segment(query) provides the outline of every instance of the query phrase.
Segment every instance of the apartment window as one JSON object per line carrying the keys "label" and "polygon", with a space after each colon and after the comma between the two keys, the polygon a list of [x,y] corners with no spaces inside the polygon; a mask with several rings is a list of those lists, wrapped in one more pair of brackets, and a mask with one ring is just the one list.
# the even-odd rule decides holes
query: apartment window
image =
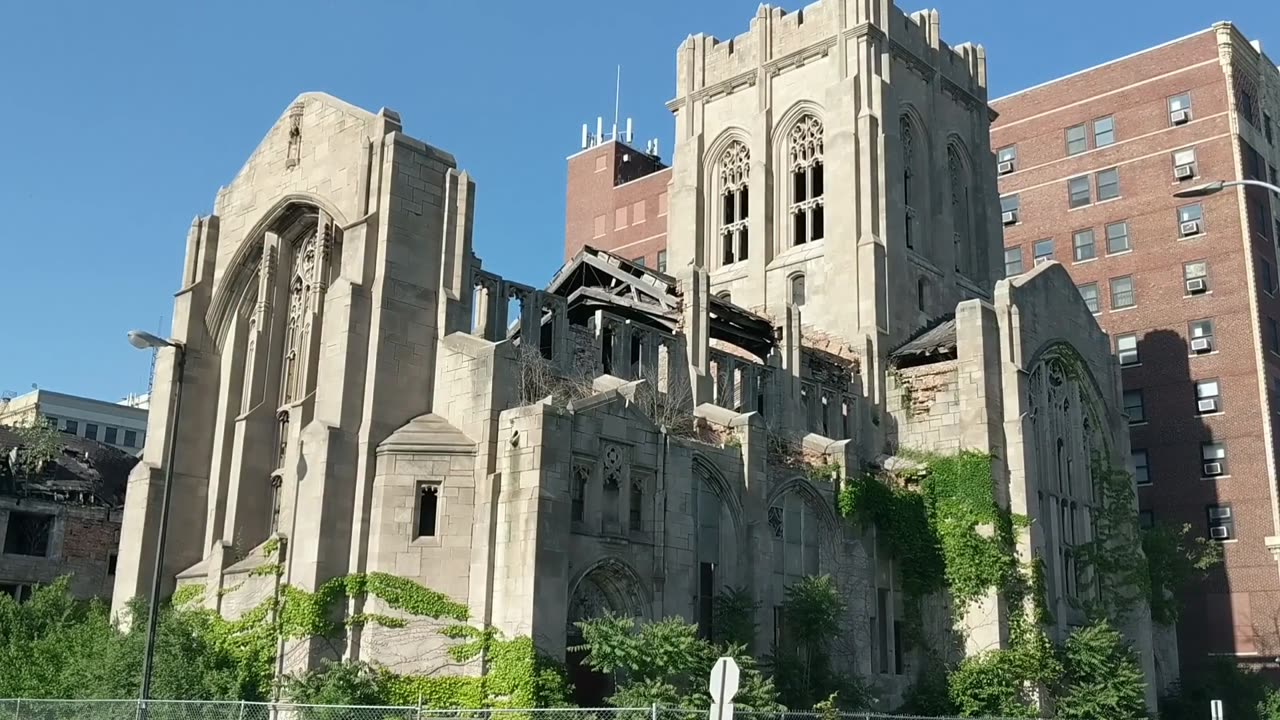
{"label": "apartment window", "polygon": [[1125,391],[1123,395],[1124,407],[1125,412],[1129,418],[1130,424],[1137,424],[1145,422],[1144,403],[1143,391],[1139,389]]}
{"label": "apartment window", "polygon": [[1002,223],[1006,225],[1018,222],[1020,200],[1017,194],[1000,197]]}
{"label": "apartment window", "polygon": [[996,156],[999,174],[1005,174],[1016,170],[1017,154],[1016,146],[1012,145],[1001,148],[996,151]]}
{"label": "apartment window", "polygon": [[1111,115],[1093,121],[1094,146],[1097,148],[1108,146],[1115,142],[1115,128],[1114,119]]}
{"label": "apartment window", "polygon": [[1194,203],[1178,208],[1177,215],[1179,226],[1179,233],[1181,237],[1187,237],[1203,233],[1202,207],[1200,203]]}
{"label": "apartment window", "polygon": [[123,444],[128,447],[138,447],[137,440],[137,432],[133,430],[126,430],[124,432],[124,440]]}
{"label": "apartment window", "polygon": [[645,259],[644,255],[639,257],[633,258],[631,262],[640,267],[645,267],[646,265]]}
{"label": "apartment window", "polygon": [[791,303],[796,306],[804,306],[806,297],[805,275],[801,273],[792,276],[790,280]]}
{"label": "apartment window", "polygon": [[1101,171],[1096,174],[1097,194],[1098,201],[1105,201],[1119,196],[1120,192],[1119,186],[1118,169],[1113,168]]}
{"label": "apartment window", "polygon": [[1023,266],[1022,251],[1021,247],[1014,247],[1004,249],[1004,254],[1005,276],[1010,277],[1017,275],[1023,272]]}
{"label": "apartment window", "polygon": [[1099,312],[1099,307],[1098,288],[1096,283],[1090,283],[1077,286],[1083,300],[1090,311],[1095,314]]}
{"label": "apartment window", "polygon": [[657,254],[657,269],[661,272],[665,272],[667,268],[667,250],[659,250]]}
{"label": "apartment window", "polygon": [[593,238],[599,238],[605,236],[607,232],[606,217],[605,215],[599,215],[594,217],[593,222]]}
{"label": "apartment window", "polygon": [[790,209],[794,246],[823,239],[825,229],[824,204],[823,125],[814,115],[804,115],[790,130],[788,141],[788,155],[790,162],[792,185],[792,195]]}
{"label": "apartment window", "polygon": [[73,435],[78,435],[79,427],[77,421],[68,419],[65,423],[63,430],[67,433]]}
{"label": "apartment window", "polygon": [[1144,530],[1148,530],[1154,527],[1154,513],[1150,510],[1140,510],[1138,516],[1140,529]]}
{"label": "apartment window", "polygon": [[1191,100],[1190,93],[1182,93],[1168,98],[1167,105],[1171,125],[1179,125],[1188,122],[1191,118]]}
{"label": "apartment window", "polygon": [[1033,246],[1033,265],[1037,265],[1052,260],[1054,253],[1054,242],[1052,238],[1037,240]]}
{"label": "apartment window", "polygon": [[4,554],[43,557],[48,555],[54,520],[54,515],[11,510],[9,514],[3,549]]}
{"label": "apartment window", "polygon": [[1280,326],[1274,318],[1267,317],[1268,339],[1268,343],[1270,350],[1274,353],[1280,354]]}
{"label": "apartment window", "polygon": [[1115,339],[1117,359],[1121,366],[1130,366],[1139,364],[1140,358],[1138,344],[1138,338],[1136,334],[1126,334],[1124,335],[1117,335]]}
{"label": "apartment window", "polygon": [[1249,179],[1260,180],[1265,180],[1267,165],[1261,154],[1251,146],[1244,142],[1243,153],[1245,164],[1245,172]]}
{"label": "apartment window", "polygon": [[1106,225],[1105,230],[1107,242],[1107,250],[1108,254],[1114,254],[1126,252],[1131,249],[1129,233],[1128,223],[1123,221]]}
{"label": "apartment window", "polygon": [[48,415],[45,419],[45,423],[47,427],[54,430],[58,430],[59,422],[56,417],[48,417]]}
{"label": "apartment window", "polygon": [[1224,443],[1214,442],[1206,442],[1201,445],[1203,467],[1202,472],[1205,477],[1211,477],[1224,475],[1228,473],[1226,449]]}
{"label": "apartment window", "polygon": [[1088,176],[1082,176],[1074,178],[1068,180],[1069,200],[1069,208],[1077,208],[1086,206],[1092,203],[1090,180]]}
{"label": "apartment window", "polygon": [[85,438],[96,441],[98,437],[98,426],[93,423],[86,423],[85,427],[84,436]]}
{"label": "apartment window", "polygon": [[1073,235],[1073,248],[1074,260],[1078,262],[1096,258],[1095,250],[1094,232],[1091,228],[1074,232]]}
{"label": "apartment window", "polygon": [[1238,92],[1238,112],[1252,125],[1257,126],[1257,109],[1255,100],[1252,94],[1248,89],[1240,88]]}
{"label": "apartment window", "polygon": [[1111,310],[1117,310],[1132,307],[1136,304],[1135,294],[1133,280],[1132,276],[1122,276],[1124,277],[1113,278],[1109,281],[1111,298]]}
{"label": "apartment window", "polygon": [[1207,278],[1207,261],[1202,260],[1184,263],[1184,284],[1187,295],[1196,295],[1206,293],[1209,288]]}
{"label": "apartment window", "polygon": [[1259,277],[1259,283],[1263,291],[1269,294],[1274,294],[1275,290],[1275,279],[1273,266],[1266,258],[1258,257]]}
{"label": "apartment window", "polygon": [[1065,132],[1067,153],[1070,156],[1086,152],[1088,148],[1086,127],[1085,123],[1067,128]]}
{"label": "apartment window", "polygon": [[1135,479],[1138,486],[1145,486],[1151,484],[1149,469],[1149,463],[1147,451],[1139,449],[1131,451],[1135,470]]}
{"label": "apartment window", "polygon": [[1212,351],[1214,342],[1214,328],[1212,319],[1204,319],[1191,322],[1189,326],[1190,348],[1192,354],[1202,354]]}
{"label": "apartment window", "polygon": [[1195,381],[1196,401],[1196,412],[1201,415],[1221,412],[1221,398],[1219,380],[1214,379],[1210,380]]}
{"label": "apartment window", "polygon": [[415,532],[415,537],[435,537],[438,533],[439,485],[435,483],[419,483],[418,490],[418,501],[417,520]]}
{"label": "apartment window", "polygon": [[1220,505],[1210,505],[1206,507],[1209,535],[1212,540],[1222,541],[1235,539],[1234,526],[1231,504],[1222,504]]}
{"label": "apartment window", "polygon": [[1173,161],[1175,180],[1181,181],[1191,179],[1197,174],[1196,163],[1196,153],[1194,147],[1174,152],[1172,157]]}
{"label": "apartment window", "polygon": [[104,442],[108,444],[117,444],[118,436],[118,428],[107,426],[104,431]]}

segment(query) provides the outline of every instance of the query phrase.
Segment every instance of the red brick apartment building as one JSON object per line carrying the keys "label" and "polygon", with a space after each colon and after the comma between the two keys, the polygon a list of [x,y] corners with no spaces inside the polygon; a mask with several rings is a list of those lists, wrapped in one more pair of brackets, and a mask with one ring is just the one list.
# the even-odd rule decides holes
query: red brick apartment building
{"label": "red brick apartment building", "polygon": [[569,157],[567,180],[565,258],[570,259],[586,245],[612,252],[660,271],[666,271],[667,189],[671,170],[654,154],[640,151],[620,140],[608,139],[588,147]]}
{"label": "red brick apartment building", "polygon": [[1173,192],[1216,180],[1258,179],[1275,183],[1280,160],[1280,75],[1274,62],[1229,23],[1220,23],[1193,35],[993,101],[999,117],[992,129],[1003,207],[1006,274],[1013,275],[1050,258],[1066,266],[1113,343],[1120,362],[1143,522],[1189,523],[1195,532],[1224,543],[1225,566],[1187,596],[1178,629],[1178,653],[1184,673],[1213,655],[1273,666],[1280,662],[1280,515],[1277,508],[1275,425],[1280,407],[1280,308],[1276,246],[1280,200],[1257,188],[1232,187],[1199,199],[1175,199]]}

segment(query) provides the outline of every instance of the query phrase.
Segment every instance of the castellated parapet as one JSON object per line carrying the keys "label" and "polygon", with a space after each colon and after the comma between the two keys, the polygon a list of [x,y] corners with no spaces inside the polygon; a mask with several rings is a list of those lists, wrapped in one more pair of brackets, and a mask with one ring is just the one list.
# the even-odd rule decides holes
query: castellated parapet
{"label": "castellated parapet", "polygon": [[888,0],[820,0],[792,13],[782,8],[761,4],[747,31],[727,41],[704,34],[690,35],[677,53],[677,98],[704,90],[715,94],[719,85],[735,86],[755,81],[748,76],[763,68],[767,72],[776,73],[828,54],[842,44],[868,34],[888,38],[898,56],[936,70],[949,83],[985,102],[987,91],[986,53],[984,47],[967,43],[951,46],[941,39],[940,15],[936,9],[904,13]]}

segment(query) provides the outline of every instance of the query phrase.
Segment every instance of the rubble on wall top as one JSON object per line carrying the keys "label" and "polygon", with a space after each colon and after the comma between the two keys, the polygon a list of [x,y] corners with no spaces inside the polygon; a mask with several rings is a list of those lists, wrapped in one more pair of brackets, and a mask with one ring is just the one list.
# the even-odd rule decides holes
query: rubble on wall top
{"label": "rubble on wall top", "polygon": [[14,468],[19,454],[23,452],[23,438],[19,431],[7,426],[0,426],[0,495],[35,498],[72,504],[115,508],[123,505],[128,475],[139,459],[116,448],[86,438],[65,434],[60,452],[49,462],[45,463],[41,473],[37,476],[20,475]]}

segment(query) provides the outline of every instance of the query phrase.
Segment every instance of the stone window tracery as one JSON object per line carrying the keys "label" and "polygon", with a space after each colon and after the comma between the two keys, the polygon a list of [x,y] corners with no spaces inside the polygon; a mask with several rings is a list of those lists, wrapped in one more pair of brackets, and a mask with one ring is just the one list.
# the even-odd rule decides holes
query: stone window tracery
{"label": "stone window tracery", "polygon": [[791,195],[789,207],[793,246],[823,239],[825,232],[824,201],[823,126],[820,120],[812,114],[806,114],[799,119],[788,134],[788,164],[791,176]]}
{"label": "stone window tracery", "polygon": [[742,141],[734,140],[721,155],[718,164],[718,203],[720,207],[719,238],[721,261],[724,266],[748,259],[749,251],[749,239],[748,226],[750,153],[748,148]]}
{"label": "stone window tracery", "polygon": [[949,146],[948,151],[948,165],[951,195],[953,233],[953,246],[955,270],[966,274],[970,272],[970,254],[972,246],[972,225],[970,209],[970,185],[966,166],[956,146]]}
{"label": "stone window tracery", "polygon": [[784,588],[803,577],[817,575],[819,570],[819,525],[817,516],[805,498],[795,491],[789,491],[778,499],[769,509],[768,517],[770,526],[773,530],[774,579]]}
{"label": "stone window tracery", "polygon": [[903,158],[904,227],[906,248],[914,249],[916,245],[916,207],[920,195],[919,180],[916,175],[915,165],[917,150],[915,143],[914,131],[910,119],[905,115],[900,118],[900,136]]}

